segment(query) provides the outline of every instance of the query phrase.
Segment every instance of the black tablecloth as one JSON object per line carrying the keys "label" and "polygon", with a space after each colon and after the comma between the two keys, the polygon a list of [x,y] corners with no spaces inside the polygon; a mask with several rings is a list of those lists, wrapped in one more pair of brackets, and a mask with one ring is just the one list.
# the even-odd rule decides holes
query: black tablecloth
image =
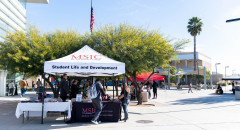
{"label": "black tablecloth", "polygon": [[[94,116],[95,108],[94,110],[93,106],[91,102],[73,102],[72,105],[72,114],[71,119],[72,117],[72,122],[90,122],[91,120]],[[121,103],[119,102],[103,102],[103,109],[101,115],[100,114],[99,120],[103,122],[118,122],[121,118]]]}

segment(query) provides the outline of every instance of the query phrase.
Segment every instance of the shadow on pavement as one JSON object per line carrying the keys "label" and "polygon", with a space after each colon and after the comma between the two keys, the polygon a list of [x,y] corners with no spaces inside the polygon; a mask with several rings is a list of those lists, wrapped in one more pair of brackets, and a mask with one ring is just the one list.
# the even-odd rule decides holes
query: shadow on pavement
{"label": "shadow on pavement", "polygon": [[196,98],[192,98],[182,99],[174,101],[171,102],[172,105],[181,105],[196,104],[211,104],[220,103],[232,101],[237,102],[237,100],[236,100],[234,95],[229,93],[227,93],[225,94],[221,95],[211,94],[208,95],[214,95],[212,96],[202,97]]}

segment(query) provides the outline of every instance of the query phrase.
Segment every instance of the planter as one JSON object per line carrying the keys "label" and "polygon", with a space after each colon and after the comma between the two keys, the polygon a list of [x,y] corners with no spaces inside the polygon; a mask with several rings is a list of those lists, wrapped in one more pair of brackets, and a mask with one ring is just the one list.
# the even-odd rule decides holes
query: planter
{"label": "planter", "polygon": [[240,91],[235,91],[235,96],[236,100],[240,100]]}

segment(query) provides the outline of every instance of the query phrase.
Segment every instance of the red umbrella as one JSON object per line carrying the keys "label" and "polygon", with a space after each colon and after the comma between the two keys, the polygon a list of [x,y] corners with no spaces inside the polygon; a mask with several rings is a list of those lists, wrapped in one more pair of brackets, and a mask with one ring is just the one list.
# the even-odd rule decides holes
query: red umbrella
{"label": "red umbrella", "polygon": [[[148,73],[144,73],[140,75],[137,75],[137,79],[135,80],[140,81],[146,81],[147,79],[151,74],[150,72],[146,72]],[[154,81],[165,80],[165,78],[166,77],[162,76],[156,74],[153,74],[149,79],[148,81]],[[132,80],[132,79],[130,76],[129,78]],[[127,81],[129,81],[128,79]]]}

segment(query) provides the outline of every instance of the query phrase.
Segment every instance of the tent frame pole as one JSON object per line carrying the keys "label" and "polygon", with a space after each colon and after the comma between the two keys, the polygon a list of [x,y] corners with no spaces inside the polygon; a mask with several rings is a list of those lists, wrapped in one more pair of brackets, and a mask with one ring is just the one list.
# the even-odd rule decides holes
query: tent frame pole
{"label": "tent frame pole", "polygon": [[128,87],[126,86],[125,85],[126,80],[125,82],[126,79],[126,74],[124,73],[123,86],[124,98],[124,102],[127,103],[126,100],[126,94],[125,87]]}
{"label": "tent frame pole", "polygon": [[43,120],[44,108],[44,101],[45,87],[45,73],[43,73],[43,78],[44,82],[42,96],[42,111],[41,120],[41,124],[43,124]]}
{"label": "tent frame pole", "polygon": [[114,100],[114,92],[115,88],[114,90],[115,85],[114,87],[115,83],[114,72],[112,76],[113,76],[113,102]]}

